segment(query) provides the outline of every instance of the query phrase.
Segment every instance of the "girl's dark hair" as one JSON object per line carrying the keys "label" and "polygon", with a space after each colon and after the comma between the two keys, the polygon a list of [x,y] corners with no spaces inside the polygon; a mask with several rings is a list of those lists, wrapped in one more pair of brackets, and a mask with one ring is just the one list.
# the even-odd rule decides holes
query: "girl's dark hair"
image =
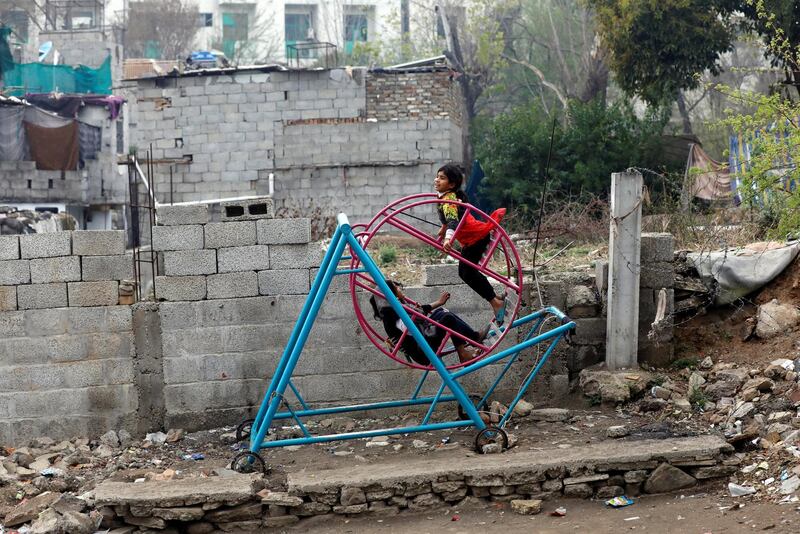
{"label": "girl's dark hair", "polygon": [[[377,321],[382,319],[382,313],[377,304],[376,296],[372,295],[370,298],[370,303],[373,310],[374,317]],[[387,279],[386,282],[393,294],[397,297],[397,288],[398,286],[402,287],[402,284],[399,283],[392,280]]]}
{"label": "girl's dark hair", "polygon": [[437,173],[442,172],[447,177],[449,182],[453,185],[453,190],[460,201],[465,202],[469,202],[466,195],[461,188],[463,183],[464,177],[460,167],[453,163],[447,163],[438,169]]}

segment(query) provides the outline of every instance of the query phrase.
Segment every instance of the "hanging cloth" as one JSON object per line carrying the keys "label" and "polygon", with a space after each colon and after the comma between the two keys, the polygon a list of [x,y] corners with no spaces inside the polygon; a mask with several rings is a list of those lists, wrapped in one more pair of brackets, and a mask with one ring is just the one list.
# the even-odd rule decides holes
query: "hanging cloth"
{"label": "hanging cloth", "polygon": [[75,121],[72,119],[64,118],[49,112],[40,109],[33,106],[28,106],[25,110],[24,121],[43,128],[56,128],[65,126],[70,124]]}
{"label": "hanging cloth", "polygon": [[79,155],[79,144],[78,125],[77,121],[71,121],[69,125],[53,128],[42,127],[26,121],[24,123],[32,159],[36,162],[37,170],[77,170]]}
{"label": "hanging cloth", "polygon": [[0,161],[19,161],[25,159],[26,153],[26,143],[25,132],[23,126],[23,120],[25,109],[23,106],[0,106]]}

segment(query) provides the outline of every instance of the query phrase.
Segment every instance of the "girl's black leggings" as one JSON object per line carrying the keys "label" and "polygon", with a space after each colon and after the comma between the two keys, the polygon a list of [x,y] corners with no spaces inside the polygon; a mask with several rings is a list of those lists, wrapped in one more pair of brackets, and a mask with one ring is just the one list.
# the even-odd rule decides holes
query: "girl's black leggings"
{"label": "girl's black leggings", "polygon": [[[463,262],[459,262],[459,275],[462,280],[480,296],[489,302],[496,297],[494,290],[485,275],[473,267]],[[486,237],[471,245],[462,248],[461,255],[467,260],[475,264],[479,263],[490,242],[490,234]]]}

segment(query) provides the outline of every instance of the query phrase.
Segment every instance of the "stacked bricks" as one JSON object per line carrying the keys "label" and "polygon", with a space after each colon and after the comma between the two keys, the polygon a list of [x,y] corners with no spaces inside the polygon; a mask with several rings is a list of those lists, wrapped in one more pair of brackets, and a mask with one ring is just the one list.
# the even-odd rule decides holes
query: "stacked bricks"
{"label": "stacked bricks", "polygon": [[0,200],[14,202],[66,202],[71,203],[83,201],[86,191],[80,171],[59,171],[37,170],[35,161],[0,161]]}
{"label": "stacked bricks", "polygon": [[64,307],[115,306],[119,300],[119,280],[132,279],[132,258],[125,251],[124,231],[66,231],[49,233],[0,236],[0,312],[5,311]]}
{"label": "stacked bricks", "polygon": [[[673,338],[674,286],[674,239],[670,233],[643,233],[641,237],[641,255],[639,313],[639,361],[658,366],[667,366],[674,356]],[[652,324],[656,316],[659,298],[663,289],[666,305],[664,322],[654,329]]]}
{"label": "stacked bricks", "polygon": [[319,255],[310,244],[310,219],[274,219],[270,199],[261,199],[260,204],[270,206],[255,216],[247,208],[237,211],[224,206],[220,222],[210,222],[207,205],[176,205],[159,207],[157,216],[159,225],[153,228],[153,248],[163,256],[164,275],[156,278],[156,296],[159,300],[183,301],[253,297],[261,295],[304,294],[309,290],[310,268],[317,264]]}
{"label": "stacked bricks", "polygon": [[462,110],[459,85],[450,79],[450,73],[445,71],[435,71],[427,73],[381,73],[371,72],[366,80],[367,96],[367,117],[383,121],[409,118],[413,119],[428,118],[438,119],[453,118],[457,124],[461,124]]}

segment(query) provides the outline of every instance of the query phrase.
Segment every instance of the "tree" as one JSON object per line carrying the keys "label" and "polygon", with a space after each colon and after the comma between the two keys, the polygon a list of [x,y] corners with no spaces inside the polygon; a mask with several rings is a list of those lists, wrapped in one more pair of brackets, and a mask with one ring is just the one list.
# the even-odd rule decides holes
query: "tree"
{"label": "tree", "polygon": [[167,2],[152,0],[131,3],[123,25],[126,27],[124,43],[126,57],[146,57],[156,59],[172,59],[185,58],[191,52],[199,26],[199,13],[197,5],[191,0],[171,0]]}
{"label": "tree", "polygon": [[541,101],[546,111],[555,106],[562,110],[567,109],[570,98],[588,102],[597,98],[605,101],[609,75],[607,60],[607,50],[597,35],[593,13],[585,8],[581,0],[529,0],[522,4],[522,12],[514,21],[511,38],[512,44],[504,53],[504,58],[513,64],[505,71],[501,85],[505,91],[515,86],[527,88],[529,96]]}
{"label": "tree", "polygon": [[736,6],[736,0],[642,0],[635,2],[624,0],[586,0],[594,9],[603,41],[610,51],[610,65],[617,83],[627,94],[639,96],[648,103],[656,105],[677,101],[679,110],[684,120],[684,133],[691,133],[691,124],[682,91],[699,87],[698,73],[707,71],[714,75],[720,72],[719,61],[722,54],[732,49],[735,28],[729,17]]}
{"label": "tree", "polygon": [[[794,101],[786,91],[773,91],[766,95],[718,84],[713,87],[733,101],[746,104],[746,112],[730,112],[720,125],[739,134],[749,146],[746,157],[740,153],[739,159],[743,164],[736,172],[741,181],[738,192],[743,202],[763,214],[762,221],[772,223],[767,229],[769,234],[783,238],[789,235],[797,237],[800,226],[800,189],[792,185],[800,182],[800,118],[800,103]],[[787,10],[779,10],[777,15],[769,10],[767,6],[785,8],[786,2],[765,2],[761,0],[746,0],[746,5],[766,46],[766,56],[773,58],[773,63],[784,68],[790,83],[794,83],[800,70],[800,50],[792,39],[798,39],[798,30],[791,23],[787,29]]]}
{"label": "tree", "polygon": [[610,174],[632,166],[660,168],[659,140],[668,117],[662,111],[651,111],[643,118],[639,119],[629,103],[620,102],[607,106],[599,100],[586,103],[573,100],[568,105],[569,121],[555,121],[546,115],[543,107],[535,104],[520,107],[497,116],[481,129],[476,141],[476,151],[486,173],[486,190],[495,203],[514,209],[519,213],[535,214],[538,210],[549,153],[551,132],[553,136],[553,150],[550,165],[548,190],[557,196],[572,197],[588,194],[604,196],[608,191]]}

